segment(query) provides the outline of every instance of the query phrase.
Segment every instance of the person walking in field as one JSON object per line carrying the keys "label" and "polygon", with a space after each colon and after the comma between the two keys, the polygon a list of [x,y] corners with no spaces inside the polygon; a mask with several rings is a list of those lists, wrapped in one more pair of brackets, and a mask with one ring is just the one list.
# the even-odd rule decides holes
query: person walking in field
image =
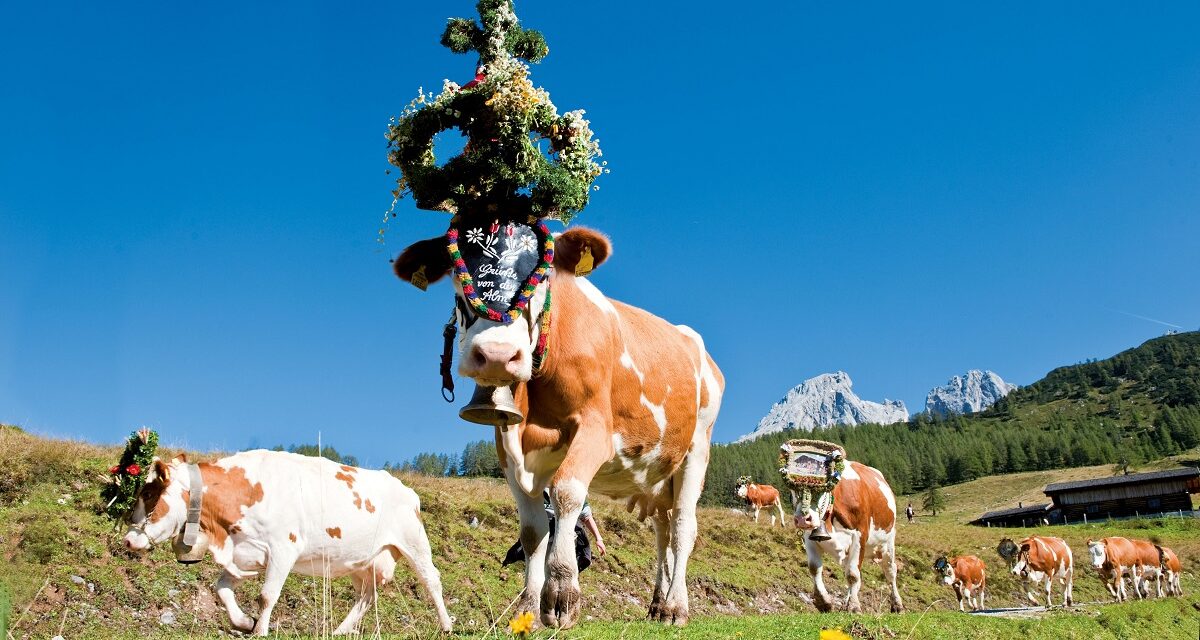
{"label": "person walking in field", "polygon": [[906,508],[906,516],[909,524],[913,523],[915,514],[912,504],[909,502]]}

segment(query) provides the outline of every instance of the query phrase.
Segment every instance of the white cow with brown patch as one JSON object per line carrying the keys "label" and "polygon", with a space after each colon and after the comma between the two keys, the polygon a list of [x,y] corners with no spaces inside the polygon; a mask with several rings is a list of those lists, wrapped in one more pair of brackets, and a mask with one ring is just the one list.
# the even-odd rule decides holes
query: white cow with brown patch
{"label": "white cow with brown patch", "polygon": [[[519,425],[494,431],[498,450],[520,517],[520,538],[527,559],[525,589],[516,610],[539,612],[543,624],[566,628],[577,622],[581,601],[572,533],[589,490],[623,500],[643,518],[652,518],[656,532],[658,565],[649,616],[679,626],[688,620],[687,564],[697,535],[696,509],[708,463],[711,434],[723,394],[724,380],[696,331],[681,325],[674,325],[643,310],[605,297],[589,280],[575,275],[576,266],[586,252],[598,267],[611,253],[610,241],[595,231],[574,227],[557,236],[552,274],[539,284],[521,318],[507,325],[457,312],[460,329],[460,374],[486,386],[516,385],[515,399],[526,420]],[[411,245],[394,261],[395,274],[408,281],[422,267],[430,282],[444,276],[451,266],[445,238],[436,238]],[[540,334],[540,318],[548,289],[552,296],[552,319],[544,365],[534,374],[532,352]],[[553,546],[540,494],[548,486],[557,516]],[[454,283],[458,297],[464,295],[460,282]]]}
{"label": "white cow with brown patch", "polygon": [[[862,563],[867,557],[878,556],[882,559],[884,575],[890,586],[892,612],[903,611],[903,605],[896,582],[895,542],[896,530],[896,506],[894,494],[881,472],[874,468],[857,462],[846,461],[843,473],[832,493],[832,507],[820,512],[820,500],[806,509],[796,500],[795,524],[803,533],[809,571],[814,581],[814,603],[820,611],[832,611],[833,602],[824,584],[822,554],[830,555],[843,567],[848,585],[845,607],[850,612],[861,612],[859,597]],[[811,533],[824,520],[826,529],[830,536],[828,540],[811,540]]]}
{"label": "white cow with brown patch", "polygon": [[[199,543],[224,570],[215,587],[235,629],[263,636],[268,635],[270,616],[287,576],[293,571],[306,575],[334,578],[350,575],[359,598],[334,634],[355,633],[362,617],[374,603],[378,588],[392,579],[398,557],[404,556],[425,588],[436,609],[440,628],[448,632],[452,625],[443,602],[440,575],[432,561],[429,542],[420,518],[419,496],[390,474],[341,465],[326,459],[257,449],[198,465],[202,483]],[[157,459],[138,497],[124,542],[129,549],[139,551],[182,536],[193,485],[185,456],[166,463]],[[241,581],[262,571],[266,571],[258,601],[260,612],[257,621],[244,613],[236,602],[233,589]]]}
{"label": "white cow with brown patch", "polygon": [[1046,602],[1048,608],[1053,606],[1052,593],[1054,581],[1058,580],[1063,586],[1063,607],[1070,607],[1073,603],[1073,555],[1069,546],[1063,539],[1049,536],[1031,536],[1016,544],[1015,561],[1011,569],[1012,574],[1020,578],[1026,586],[1026,595],[1032,604],[1040,604],[1034,590],[1044,581]]}

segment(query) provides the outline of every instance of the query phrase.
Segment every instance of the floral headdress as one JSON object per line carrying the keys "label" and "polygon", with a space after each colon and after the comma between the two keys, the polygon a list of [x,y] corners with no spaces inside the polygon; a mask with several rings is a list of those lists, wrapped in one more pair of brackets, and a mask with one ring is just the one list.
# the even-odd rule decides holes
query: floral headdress
{"label": "floral headdress", "polygon": [[752,477],[747,475],[745,476],[740,476],[737,480],[736,485],[739,486],[747,485],[752,483]]}
{"label": "floral headdress", "polygon": [[159,439],[157,433],[147,428],[142,428],[129,436],[125,450],[118,463],[109,468],[110,481],[102,490],[101,494],[106,504],[105,510],[109,516],[118,519],[131,509],[136,501],[136,497],[143,484],[153,462]]}
{"label": "floral headdress", "polygon": [[[418,208],[452,212],[467,216],[500,214],[518,218],[556,218],[564,223],[586,206],[594,179],[608,170],[595,160],[602,154],[582,110],[560,114],[545,90],[531,84],[527,62],[538,62],[550,51],[541,33],[520,27],[511,0],[480,0],[477,5],[481,24],[466,18],[451,18],[440,42],[456,53],[476,52],[479,56],[475,79],[461,86],[447,79],[440,94],[421,92],[388,127],[389,161],[402,172],[393,194],[397,199],[411,193]],[[455,128],[468,140],[461,153],[444,162],[436,161],[433,140],[439,132]]]}

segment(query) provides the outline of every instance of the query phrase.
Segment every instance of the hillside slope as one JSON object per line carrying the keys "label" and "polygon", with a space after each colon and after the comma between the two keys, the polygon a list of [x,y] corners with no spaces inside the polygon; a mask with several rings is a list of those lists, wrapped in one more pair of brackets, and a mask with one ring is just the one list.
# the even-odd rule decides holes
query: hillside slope
{"label": "hillside slope", "polygon": [[[0,579],[11,591],[17,638],[47,638],[66,628],[68,638],[211,636],[227,625],[210,589],[217,573],[209,560],[192,566],[177,565],[167,549],[156,549],[147,557],[130,556],[120,545],[120,529],[99,514],[98,483],[119,450],[35,437],[5,428],[0,431],[0,447],[10,458],[0,469]],[[401,476],[420,495],[436,563],[442,571],[447,603],[459,631],[476,635],[508,620],[506,608],[522,587],[523,569],[519,564],[502,570],[498,561],[516,537],[516,513],[506,487],[497,480]],[[732,637],[721,624],[702,622],[706,617],[747,614],[812,614],[809,579],[795,530],[754,525],[742,511],[708,507],[699,513],[700,536],[688,573],[696,629],[716,629],[710,637]],[[997,477],[948,489],[950,513],[899,528],[900,585],[909,610],[949,609],[949,591],[935,583],[930,564],[939,553],[972,552],[999,566],[993,550],[1001,532],[961,525],[961,516],[985,508],[1004,491]],[[612,501],[596,498],[593,504],[611,552],[582,575],[585,635],[593,621],[638,621],[644,617],[652,585],[653,532]],[[327,592],[321,580],[292,576],[274,618],[286,634],[314,634],[334,626],[350,605],[349,581],[335,581]],[[1195,577],[1200,556],[1200,522],[1144,522],[1046,530],[1071,540],[1080,558],[1084,539],[1111,534],[1155,536],[1178,550],[1187,570],[1183,589],[1192,595],[1200,586]],[[401,567],[395,585],[385,590],[378,611],[379,629],[406,637],[428,637],[434,623],[413,574]],[[868,563],[862,600],[868,611],[881,612],[887,607],[880,568]],[[997,606],[1018,604],[1016,584],[1005,573],[995,572],[989,602]],[[1082,571],[1075,590],[1080,601],[1100,599],[1103,590],[1098,580]],[[1032,485],[1072,477],[1069,472],[1013,478],[1012,485]],[[820,624],[825,618],[814,615],[808,619],[778,618],[773,624],[785,629]],[[251,579],[238,590],[244,606],[252,608],[257,582]],[[826,581],[838,593],[845,588],[834,577]],[[912,620],[893,624],[897,629],[911,626]]]}

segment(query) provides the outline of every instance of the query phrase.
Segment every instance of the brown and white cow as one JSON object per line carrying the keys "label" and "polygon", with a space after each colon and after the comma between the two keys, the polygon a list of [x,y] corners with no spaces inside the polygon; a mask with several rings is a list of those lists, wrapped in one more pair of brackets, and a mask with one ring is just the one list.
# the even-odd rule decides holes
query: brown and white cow
{"label": "brown and white cow", "polygon": [[[542,624],[566,628],[576,624],[580,609],[580,592],[572,532],[589,491],[627,500],[627,508],[653,520],[656,532],[658,566],[649,617],[682,626],[688,619],[687,565],[697,535],[696,508],[708,464],[711,435],[723,393],[724,381],[698,333],[685,326],[671,324],[641,309],[609,299],[586,278],[576,276],[576,265],[588,253],[597,267],[611,254],[610,241],[596,231],[576,227],[557,235],[551,276],[539,284],[523,317],[507,325],[467,316],[458,304],[460,374],[486,386],[515,385],[516,404],[526,418],[520,425],[495,430],[497,447],[520,518],[520,538],[527,559],[524,591],[516,610],[539,612]],[[449,272],[451,264],[445,239],[439,237],[409,246],[394,262],[395,273],[407,282],[420,268],[431,283]],[[546,358],[535,376],[531,364],[547,289],[552,293],[551,320]],[[558,518],[552,546],[541,496],[547,486]],[[455,282],[456,295],[464,297],[460,282]]]}
{"label": "brown and white cow", "polygon": [[[1097,541],[1087,540],[1089,554],[1093,567],[1097,569],[1109,592],[1118,602],[1128,598],[1123,579],[1126,574],[1131,580],[1135,594],[1141,599],[1150,596],[1150,581],[1155,583],[1157,597],[1163,597],[1162,580],[1166,578],[1168,585],[1167,592],[1172,593],[1172,581],[1166,549],[1146,540],[1109,537]],[[1177,556],[1174,564],[1178,566]]]}
{"label": "brown and white cow", "polygon": [[938,558],[934,564],[934,569],[939,572],[943,583],[953,588],[959,603],[960,611],[964,611],[964,601],[974,610],[983,609],[986,589],[986,566],[981,559],[973,555],[952,557],[948,560],[943,556]]}
{"label": "brown and white cow", "polygon": [[1137,552],[1130,540],[1122,537],[1109,537],[1098,540],[1089,539],[1086,543],[1091,564],[1096,570],[1111,596],[1119,602],[1124,601],[1127,597],[1124,578],[1127,574],[1137,584]]}
{"label": "brown and white cow", "polygon": [[1162,567],[1166,585],[1166,591],[1168,595],[1182,596],[1183,594],[1180,583],[1182,568],[1179,558],[1173,550],[1167,547],[1161,547],[1162,557]]}
{"label": "brown and white cow", "polygon": [[739,483],[734,494],[747,501],[754,512],[754,522],[758,522],[760,510],[767,509],[771,516],[771,526],[775,525],[777,511],[780,525],[784,527],[784,518],[779,490],[770,485],[766,485],[747,482]]}
{"label": "brown and white cow", "polygon": [[[891,588],[891,611],[900,612],[903,606],[896,582],[895,542],[896,528],[896,505],[893,492],[882,474],[873,467],[847,460],[841,477],[832,493],[832,515],[819,511],[822,503],[816,499],[807,511],[797,500],[794,522],[803,532],[809,570],[814,580],[814,603],[820,611],[832,611],[833,603],[824,585],[822,574],[822,553],[837,558],[845,572],[848,585],[846,608],[852,612],[862,611],[858,595],[861,585],[861,568],[865,558],[878,555],[882,557],[884,575]],[[811,531],[825,519],[830,539],[818,541],[811,539]]]}
{"label": "brown and white cow", "polygon": [[1033,604],[1040,604],[1034,591],[1044,580],[1047,607],[1053,607],[1052,595],[1053,583],[1057,578],[1064,586],[1064,606],[1070,606],[1073,602],[1073,556],[1070,548],[1062,538],[1044,536],[1031,536],[1018,543],[1014,563],[1010,571],[1026,584],[1026,595]]}
{"label": "brown and white cow", "polygon": [[[398,557],[404,556],[425,588],[436,609],[440,628],[448,633],[452,624],[443,602],[440,575],[432,561],[429,541],[419,515],[419,496],[388,473],[341,465],[326,459],[283,452],[255,450],[196,465],[202,482],[198,545],[206,549],[224,570],[215,587],[235,629],[267,636],[271,614],[286,578],[293,570],[304,575],[334,578],[351,575],[358,599],[334,634],[355,633],[362,617],[374,603],[378,588],[392,579]],[[138,497],[124,542],[129,549],[139,551],[181,536],[194,484],[187,460],[182,455],[169,463],[156,460]],[[260,617],[256,620],[245,614],[237,604],[233,590],[240,581],[266,570],[259,598]]]}

